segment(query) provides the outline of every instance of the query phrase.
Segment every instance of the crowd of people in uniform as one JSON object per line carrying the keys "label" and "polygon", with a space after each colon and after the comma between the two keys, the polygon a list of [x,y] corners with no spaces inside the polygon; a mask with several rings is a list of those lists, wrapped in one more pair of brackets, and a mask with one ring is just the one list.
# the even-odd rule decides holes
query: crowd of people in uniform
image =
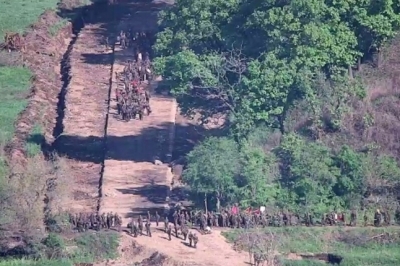
{"label": "crowd of people in uniform", "polygon": [[72,226],[80,232],[84,232],[90,229],[98,231],[102,229],[106,229],[117,228],[120,232],[122,224],[122,217],[115,213],[109,212],[111,213],[103,213],[100,215],[97,213],[83,213],[69,214],[69,220]]}
{"label": "crowd of people in uniform", "polygon": [[189,220],[186,220],[185,216],[181,213],[178,219],[178,211],[175,211],[172,216],[173,220],[173,224],[171,226],[169,219],[169,215],[164,215],[163,219],[160,214],[156,211],[154,216],[151,216],[150,212],[147,212],[147,219],[144,220],[141,214],[137,219],[133,218],[127,227],[129,228],[132,236],[136,237],[144,235],[143,231],[145,228],[147,236],[152,237],[151,230],[151,221],[153,217],[155,222],[157,228],[161,222],[161,218],[163,221],[164,227],[164,231],[168,236],[168,240],[171,241],[172,239],[172,235],[175,235],[175,237],[181,239],[186,242],[189,241],[189,246],[192,247],[197,248],[197,244],[199,240],[197,233],[190,230],[194,224],[190,225]]}
{"label": "crowd of people in uniform", "polygon": [[[351,210],[350,213],[333,211],[329,213],[325,213],[319,217],[315,217],[311,212],[307,212],[302,215],[297,213],[293,213],[288,211],[282,211],[273,213],[263,212],[259,210],[253,210],[249,209],[235,212],[227,209],[224,209],[219,212],[199,212],[196,214],[184,214],[194,223],[199,225],[201,230],[204,230],[207,226],[214,227],[246,228],[250,228],[258,226],[264,227],[269,226],[294,226],[298,225],[313,226],[317,225],[326,226],[340,225],[357,226],[358,218],[358,214],[356,210]],[[363,222],[363,226],[373,225],[376,226],[387,226],[392,224],[392,218],[389,211],[377,209],[372,220],[368,217],[368,213],[365,211],[362,218]]]}
{"label": "crowd of people in uniform", "polygon": [[[121,115],[122,120],[127,121],[134,118],[135,120],[138,115],[140,120],[142,120],[146,110],[148,116],[152,112],[150,105],[150,95],[149,84],[153,77],[153,71],[149,51],[151,51],[151,46],[154,41],[150,32],[138,32],[134,33],[131,31],[121,31],[117,39],[123,49],[132,49],[135,58],[132,60],[128,60],[122,72],[116,72],[115,75],[117,83],[116,96],[118,115]],[[108,48],[108,39],[105,44]]]}
{"label": "crowd of people in uniform", "polygon": [[[160,215],[157,211],[152,215],[148,210],[147,217],[140,216],[131,219],[127,226],[129,233],[134,237],[145,236],[152,237],[152,225],[158,227],[163,223],[163,230],[167,235],[170,242],[173,236],[186,242],[187,240],[190,247],[196,248],[199,241],[198,233],[203,234],[211,233],[212,227],[239,228],[247,228],[273,226],[295,226],[299,225],[312,226],[318,225],[323,226],[345,225],[352,226],[357,226],[358,217],[355,209],[350,212],[348,221],[345,213],[332,212],[324,215],[319,219],[315,219],[310,213],[306,213],[302,216],[288,212],[278,212],[274,214],[265,212],[248,210],[236,212],[231,210],[225,209],[218,213],[214,212],[196,211],[177,208],[173,212]],[[122,218],[118,214],[110,212],[99,215],[95,213],[89,214],[80,213],[74,215],[70,214],[70,222],[80,233],[88,230],[115,229],[120,232],[122,229]],[[372,221],[374,226],[386,226],[391,225],[391,217],[388,211],[382,211],[377,209],[372,220],[370,220],[365,212],[363,216],[364,226],[370,225]]]}

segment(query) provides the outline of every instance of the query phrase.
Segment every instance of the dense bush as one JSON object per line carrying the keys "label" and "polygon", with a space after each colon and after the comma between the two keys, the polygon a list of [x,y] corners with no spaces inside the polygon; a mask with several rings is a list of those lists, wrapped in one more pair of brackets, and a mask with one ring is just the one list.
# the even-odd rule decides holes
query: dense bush
{"label": "dense bush", "polygon": [[161,30],[154,47],[158,56],[155,61],[157,71],[162,74],[184,113],[191,115],[198,111],[204,123],[215,116],[223,117],[231,134],[227,137],[206,139],[188,155],[188,166],[183,178],[199,196],[204,197],[215,207],[239,202],[245,206],[267,205],[295,210],[306,209],[319,213],[339,208],[353,208],[379,205],[393,210],[397,207],[395,191],[400,181],[400,170],[396,161],[398,148],[390,148],[385,135],[376,142],[376,133],[369,133],[368,128],[375,125],[373,113],[366,103],[369,93],[362,77],[353,71],[361,70],[361,63],[368,61],[372,54],[377,54],[377,59],[373,61],[378,68],[382,66],[384,45],[396,35],[400,25],[400,7],[396,1],[334,1],[324,0],[304,1],[300,0],[288,1],[273,0],[269,1],[236,0],[222,1],[196,1],[178,0],[175,5],[160,15]]}

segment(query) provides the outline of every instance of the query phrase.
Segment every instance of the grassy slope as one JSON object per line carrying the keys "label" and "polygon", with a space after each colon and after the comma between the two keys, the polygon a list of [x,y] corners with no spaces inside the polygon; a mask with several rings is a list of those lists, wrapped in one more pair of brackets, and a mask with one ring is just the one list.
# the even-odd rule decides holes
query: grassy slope
{"label": "grassy slope", "polygon": [[[339,255],[344,258],[340,265],[351,266],[376,266],[380,265],[391,266],[400,265],[400,231],[399,227],[382,228],[351,228],[329,227],[298,227],[276,228],[272,227],[265,230],[275,233],[280,244],[279,251],[282,254],[297,253],[331,253]],[[295,266],[304,265],[327,265],[325,263],[314,260],[300,260],[296,261],[285,260],[285,266],[291,265]],[[240,231],[231,231],[224,234],[230,242],[234,240]],[[382,234],[389,235],[390,241],[379,240]]]}
{"label": "grassy slope", "polygon": [[54,9],[59,1],[60,0],[0,0],[0,8],[1,12],[0,17],[0,36],[4,36],[5,32],[17,32],[22,33],[26,30],[28,26],[36,22],[38,17],[47,9]]}
{"label": "grassy slope", "polygon": [[26,97],[29,90],[30,83],[31,73],[28,69],[20,67],[0,67],[0,137],[0,141],[5,142],[10,140],[14,132],[14,123],[18,115],[26,106],[27,102]]}
{"label": "grassy slope", "polygon": [[0,67],[0,182],[5,181],[7,170],[1,150],[3,146],[10,140],[14,132],[14,124],[19,114],[26,106],[27,102],[26,97],[29,91],[31,73],[28,69],[20,67]]}
{"label": "grassy slope", "polygon": [[[112,231],[101,231],[99,232],[89,232],[78,234],[73,240],[62,241],[62,245],[58,248],[64,251],[63,254],[64,259],[41,259],[37,260],[23,259],[14,259],[0,260],[0,266],[72,266],[78,263],[92,263],[96,261],[110,259],[114,259],[118,257],[119,234]],[[67,246],[77,248],[69,253],[65,252]]]}
{"label": "grassy slope", "polygon": [[[20,112],[23,111],[27,104],[27,97],[30,87],[30,79],[32,74],[29,69],[21,67],[10,67],[0,66],[0,150],[6,142],[10,140],[14,132],[14,124]],[[16,32],[23,33],[31,24],[35,23],[40,15],[47,9],[56,7],[58,0],[0,0],[0,37],[2,41],[5,32]],[[43,261],[38,264],[28,260],[15,260],[11,261],[4,261],[0,262],[0,266],[7,266],[44,265],[55,265],[66,266],[71,264],[60,262],[49,262]],[[5,181],[7,169],[2,156],[2,152],[0,152],[0,182]]]}
{"label": "grassy slope", "polygon": [[[0,140],[0,144],[8,140],[12,137],[14,130],[14,123],[19,113],[25,108],[27,103],[26,98],[28,92],[29,92],[31,72],[27,69],[19,67],[0,67]],[[59,0],[0,0],[0,37],[2,38],[6,32],[17,32],[22,33],[32,24],[36,22],[38,18],[46,9],[55,9]]]}
{"label": "grassy slope", "polygon": [[[10,140],[14,132],[14,124],[19,114],[26,106],[27,102],[26,97],[29,91],[31,74],[30,70],[22,67],[8,67],[0,66],[0,145]],[[32,24],[36,22],[38,18],[45,10],[56,7],[58,0],[0,0],[0,36],[2,39],[6,32],[17,32],[22,33]],[[0,177],[4,175],[4,164],[2,164],[0,158]]]}

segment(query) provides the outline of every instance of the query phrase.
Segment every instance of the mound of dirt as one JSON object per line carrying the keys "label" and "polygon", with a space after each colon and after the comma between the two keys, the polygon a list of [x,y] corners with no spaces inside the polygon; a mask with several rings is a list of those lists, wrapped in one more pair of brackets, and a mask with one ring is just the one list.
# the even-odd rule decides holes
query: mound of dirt
{"label": "mound of dirt", "polygon": [[137,241],[133,240],[130,246],[125,247],[121,249],[121,253],[126,254],[132,255],[134,256],[138,255],[143,252],[144,248],[144,247],[138,244]]}
{"label": "mound of dirt", "polygon": [[[58,95],[60,92],[62,85],[59,66],[62,59],[63,55],[67,48],[72,32],[72,25],[69,21],[57,33],[50,30],[52,25],[57,25],[62,22],[62,18],[53,10],[47,10],[39,17],[37,22],[30,27],[23,37],[24,48],[20,54],[23,59],[23,65],[29,68],[33,74],[31,91],[28,97],[29,103],[25,110],[19,116],[16,123],[16,129],[15,134],[12,140],[8,145],[7,154],[12,164],[24,163],[26,158],[25,149],[25,142],[28,139],[34,125],[37,124],[41,126],[45,132],[44,137],[46,140],[51,139],[51,135],[56,122]],[[71,0],[61,0],[67,2]]]}
{"label": "mound of dirt", "polygon": [[155,252],[148,258],[143,260],[139,265],[142,266],[152,266],[156,265],[159,266],[163,266],[170,265],[171,259],[167,256],[161,253],[157,252]]}

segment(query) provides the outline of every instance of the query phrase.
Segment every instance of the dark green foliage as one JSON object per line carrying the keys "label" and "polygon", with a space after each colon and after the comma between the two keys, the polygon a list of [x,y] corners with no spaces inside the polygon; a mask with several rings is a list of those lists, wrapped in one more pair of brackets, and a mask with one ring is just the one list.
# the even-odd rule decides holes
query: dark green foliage
{"label": "dark green foliage", "polygon": [[184,181],[190,184],[193,189],[198,193],[215,198],[217,205],[217,209],[219,208],[221,201],[223,202],[234,199],[232,196],[235,192],[235,178],[239,171],[239,167],[240,159],[238,151],[238,145],[232,139],[226,138],[209,138],[200,145],[195,148],[188,156],[188,168],[183,175]]}
{"label": "dark green foliage", "polygon": [[[200,108],[203,120],[217,113],[226,113],[233,131],[239,135],[247,134],[255,124],[265,123],[269,126],[278,128],[284,133],[283,124],[287,113],[298,100],[307,99],[311,109],[317,111],[322,107],[318,102],[320,96],[315,82],[318,75],[322,71],[324,76],[339,81],[333,88],[338,87],[339,93],[334,94],[342,103],[352,97],[361,95],[350,86],[345,86],[348,69],[356,64],[357,59],[371,52],[371,48],[380,51],[380,47],[390,38],[394,36],[399,26],[400,19],[398,3],[392,0],[380,1],[365,0],[337,1],[320,0],[270,1],[233,0],[225,1],[194,1],[180,0],[170,9],[161,14],[160,24],[164,30],[160,32],[154,48],[159,56],[156,60],[156,69],[170,84],[172,93],[176,96],[183,111],[189,114]],[[344,110],[342,105],[330,110],[334,113],[334,127]]]}
{"label": "dark green foliage", "polygon": [[65,253],[65,249],[66,247],[64,241],[62,237],[56,234],[52,233],[50,233],[42,242],[46,247],[46,254],[48,258],[60,258],[64,257]]}
{"label": "dark green foliage", "polygon": [[65,245],[64,241],[59,235],[52,233],[51,233],[43,240],[43,244],[47,247],[53,249],[61,249],[65,247]]}
{"label": "dark green foliage", "polygon": [[[264,1],[238,0],[196,1],[178,0],[174,6],[161,14],[159,23],[163,30],[159,34],[154,48],[158,56],[155,61],[156,69],[163,76],[185,114],[200,113],[203,123],[215,115],[224,115],[233,138],[209,138],[188,155],[188,166],[183,178],[196,193],[218,205],[239,202],[245,206],[271,205],[295,210],[306,209],[319,213],[339,208],[354,208],[377,205],[394,211],[397,205],[394,191],[400,183],[400,169],[393,157],[362,150],[357,145],[347,144],[346,117],[366,97],[367,93],[360,80],[353,75],[353,68],[361,58],[366,58],[373,52],[380,52],[383,45],[398,32],[400,24],[399,4],[395,1],[348,0],[298,0],[288,1],[272,0]],[[280,137],[272,142],[274,129],[280,131]],[[335,143],[339,136],[343,139]]]}
{"label": "dark green foliage", "polygon": [[242,206],[256,206],[267,205],[271,207],[277,206],[295,211],[300,210],[308,210],[318,214],[338,209],[345,209],[365,207],[376,207],[371,201],[380,200],[378,205],[393,212],[398,206],[392,189],[400,185],[400,169],[396,161],[387,156],[374,156],[373,154],[357,152],[345,145],[337,151],[331,149],[319,143],[310,141],[293,133],[287,134],[278,140],[274,147],[271,140],[277,137],[264,128],[258,128],[238,145],[232,138],[210,138],[195,147],[188,157],[188,164],[183,176],[185,182],[189,184],[194,192],[198,193],[202,198],[205,194],[209,200],[225,205],[240,202]]}

